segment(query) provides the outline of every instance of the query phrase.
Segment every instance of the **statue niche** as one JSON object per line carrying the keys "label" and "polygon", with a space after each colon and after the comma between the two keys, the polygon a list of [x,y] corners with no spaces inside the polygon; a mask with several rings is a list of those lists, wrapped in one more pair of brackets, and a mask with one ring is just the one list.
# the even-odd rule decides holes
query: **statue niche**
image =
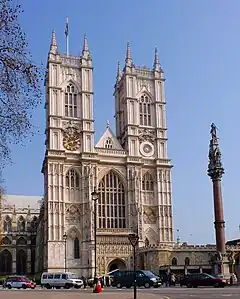
{"label": "statue niche", "polygon": [[68,209],[67,207],[66,215],[66,219],[69,224],[72,224],[79,223],[80,219],[80,214],[79,210],[75,205],[71,205]]}

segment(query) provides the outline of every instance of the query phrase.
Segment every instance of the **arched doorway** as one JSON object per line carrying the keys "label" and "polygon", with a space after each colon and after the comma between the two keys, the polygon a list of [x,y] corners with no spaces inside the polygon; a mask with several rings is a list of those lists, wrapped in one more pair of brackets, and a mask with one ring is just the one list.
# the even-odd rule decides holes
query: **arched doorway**
{"label": "arched doorway", "polygon": [[126,265],[124,261],[120,259],[114,259],[116,260],[111,261],[108,266],[108,272],[111,272],[118,269],[121,270],[126,270]]}
{"label": "arched doorway", "polygon": [[17,274],[22,275],[26,274],[27,265],[26,265],[27,263],[26,252],[22,249],[17,252],[16,266]]}
{"label": "arched doorway", "polygon": [[0,255],[0,273],[3,274],[12,274],[12,257],[11,253],[7,250],[6,249],[2,251]]}

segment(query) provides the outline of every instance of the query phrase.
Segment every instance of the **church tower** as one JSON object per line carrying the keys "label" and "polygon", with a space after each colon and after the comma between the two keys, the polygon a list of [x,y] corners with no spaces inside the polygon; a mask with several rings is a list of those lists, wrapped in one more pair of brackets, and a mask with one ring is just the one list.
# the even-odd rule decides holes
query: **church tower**
{"label": "church tower", "polygon": [[147,244],[151,240],[152,244],[173,242],[172,204],[171,183],[171,163],[167,156],[167,135],[164,87],[165,82],[163,69],[161,68],[157,49],[155,49],[155,56],[152,70],[146,67],[138,67],[133,64],[130,46],[128,42],[124,67],[121,72],[119,63],[118,66],[114,95],[115,101],[116,136],[122,146],[127,154],[127,168],[129,173],[134,169],[135,174],[138,173],[138,178],[140,182],[139,187],[135,187],[135,192],[131,192],[128,197],[137,205],[140,210],[138,222],[138,233]]}
{"label": "church tower", "polygon": [[[84,36],[82,55],[75,57],[68,55],[68,21],[65,32],[67,45],[66,54],[60,54],[57,44],[56,35],[53,30],[48,60],[45,80],[46,92],[46,139],[45,143],[46,147],[45,157],[42,170],[44,177],[45,192],[44,199],[44,261],[43,270],[53,271],[70,269],[74,272],[83,274],[82,268],[88,268],[91,258],[85,245],[91,240],[89,225],[90,221],[88,212],[91,208],[91,193],[90,186],[92,179],[89,169],[89,161],[94,150],[94,121],[93,110],[92,61],[86,37]],[[88,161],[84,161],[86,156]]]}

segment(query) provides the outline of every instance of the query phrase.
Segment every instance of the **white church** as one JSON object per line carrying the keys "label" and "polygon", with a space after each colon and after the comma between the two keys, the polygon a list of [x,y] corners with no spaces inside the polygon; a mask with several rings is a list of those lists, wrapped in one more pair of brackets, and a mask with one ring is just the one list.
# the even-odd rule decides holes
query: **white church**
{"label": "white church", "polygon": [[55,32],[53,32],[49,54],[45,81],[46,91],[46,150],[42,170],[44,176],[45,192],[40,214],[40,224],[38,228],[36,252],[36,272],[47,271],[53,272],[67,270],[85,276],[93,276],[94,268],[94,205],[91,194],[95,187],[99,194],[97,202],[97,274],[103,274],[117,268],[123,269],[132,267],[132,248],[128,239],[129,233],[137,233],[139,237],[139,247],[164,245],[173,246],[172,200],[171,191],[171,162],[167,155],[167,134],[164,86],[164,72],[160,65],[157,49],[153,58],[153,68],[136,67],[132,59],[130,46],[128,43],[123,70],[118,66],[114,93],[115,103],[116,134],[112,131],[108,122],[100,141],[94,142],[94,87],[92,81],[93,63],[86,37],[84,39],[82,55],[78,57],[59,53]]}

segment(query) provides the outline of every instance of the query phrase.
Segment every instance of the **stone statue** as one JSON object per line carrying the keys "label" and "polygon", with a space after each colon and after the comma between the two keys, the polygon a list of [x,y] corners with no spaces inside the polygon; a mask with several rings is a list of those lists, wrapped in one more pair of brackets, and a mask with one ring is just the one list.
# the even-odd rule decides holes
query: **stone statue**
{"label": "stone statue", "polygon": [[213,122],[211,125],[211,129],[210,133],[212,137],[212,141],[213,140],[217,139],[217,133],[216,132],[217,128],[215,124]]}

